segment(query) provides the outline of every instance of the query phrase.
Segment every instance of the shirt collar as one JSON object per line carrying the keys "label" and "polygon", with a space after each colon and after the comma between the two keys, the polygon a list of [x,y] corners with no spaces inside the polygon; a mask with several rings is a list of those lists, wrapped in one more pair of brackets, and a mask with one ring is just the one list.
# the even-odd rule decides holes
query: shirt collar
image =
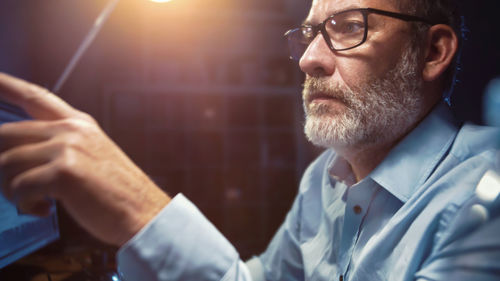
{"label": "shirt collar", "polygon": [[456,124],[449,108],[446,104],[442,103],[433,109],[431,113],[412,131],[397,145],[393,148],[386,158],[375,168],[369,176],[380,185],[404,203],[409,199],[416,189],[424,183],[435,169],[447,152],[454,140],[458,130]]}

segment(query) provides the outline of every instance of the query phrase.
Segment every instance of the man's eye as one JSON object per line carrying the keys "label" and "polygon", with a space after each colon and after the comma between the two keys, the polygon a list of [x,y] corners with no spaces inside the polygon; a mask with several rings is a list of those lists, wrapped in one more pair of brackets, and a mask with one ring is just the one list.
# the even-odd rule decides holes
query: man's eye
{"label": "man's eye", "polygon": [[361,32],[364,30],[364,26],[363,22],[355,21],[344,21],[346,22],[339,23],[335,23],[332,27],[333,29],[336,33],[349,35],[350,34],[356,34]]}

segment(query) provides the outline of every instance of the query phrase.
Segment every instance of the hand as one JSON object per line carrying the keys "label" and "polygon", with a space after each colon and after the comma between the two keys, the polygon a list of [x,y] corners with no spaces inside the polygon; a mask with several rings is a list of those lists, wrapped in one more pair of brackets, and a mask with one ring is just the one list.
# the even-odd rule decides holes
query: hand
{"label": "hand", "polygon": [[48,198],[57,199],[67,211],[80,225],[97,238],[108,243],[120,246],[130,239],[142,228],[169,202],[170,198],[147,177],[106,135],[91,116],[75,109],[53,94],[35,85],[5,74],[0,73],[0,99],[5,100],[22,108],[33,117],[33,120],[9,123],[0,126],[0,167],[4,176],[3,191],[7,198],[15,203],[25,212],[37,215],[48,215]]}

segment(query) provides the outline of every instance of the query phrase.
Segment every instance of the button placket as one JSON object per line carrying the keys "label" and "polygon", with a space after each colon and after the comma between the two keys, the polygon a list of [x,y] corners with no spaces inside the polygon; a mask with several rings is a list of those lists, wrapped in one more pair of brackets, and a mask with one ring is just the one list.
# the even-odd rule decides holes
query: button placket
{"label": "button placket", "polygon": [[360,192],[358,192],[352,189],[348,190],[349,194],[348,192],[345,208],[344,221],[344,228],[342,232],[342,238],[339,255],[340,259],[340,264],[341,272],[346,272],[353,250],[355,246],[358,234],[363,217],[364,202],[367,201],[369,202],[369,196],[365,199],[366,194],[361,191],[367,192],[365,188],[361,187]]}
{"label": "button placket", "polygon": [[[349,269],[353,250],[356,246],[362,226],[370,205],[377,193],[378,189],[376,184],[373,181],[369,180],[361,183],[357,186],[351,187],[348,191],[346,203],[344,227],[351,229],[344,229],[342,239],[341,252],[339,256],[341,256],[341,267],[343,271],[342,279],[344,279]],[[344,236],[344,234],[350,235],[348,237]],[[345,244],[349,243],[349,245]]]}

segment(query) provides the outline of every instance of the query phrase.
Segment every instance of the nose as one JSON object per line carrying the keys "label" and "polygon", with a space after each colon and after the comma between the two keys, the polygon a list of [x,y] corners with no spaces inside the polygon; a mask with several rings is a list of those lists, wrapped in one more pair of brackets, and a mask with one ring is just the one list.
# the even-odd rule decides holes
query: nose
{"label": "nose", "polygon": [[333,74],[335,69],[334,58],[334,54],[325,41],[321,33],[320,32],[310,44],[302,56],[299,62],[299,66],[303,72],[311,76],[329,76]]}

